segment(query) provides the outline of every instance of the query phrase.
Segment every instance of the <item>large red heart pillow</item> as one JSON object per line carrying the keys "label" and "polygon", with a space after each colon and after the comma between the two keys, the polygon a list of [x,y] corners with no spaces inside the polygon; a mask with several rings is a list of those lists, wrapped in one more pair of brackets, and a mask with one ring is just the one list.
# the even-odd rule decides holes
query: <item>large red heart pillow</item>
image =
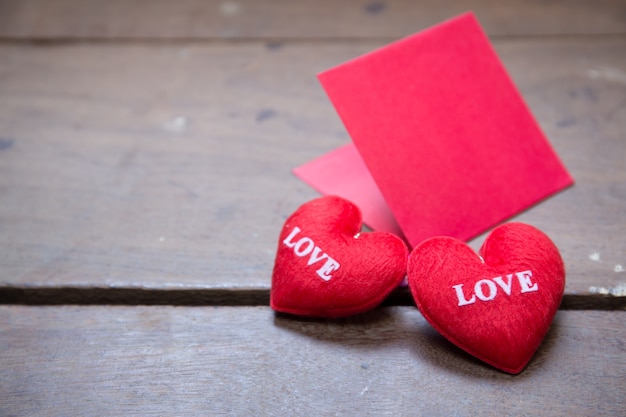
{"label": "large red heart pillow", "polygon": [[280,234],[272,279],[270,305],[276,311],[305,316],[335,318],[364,312],[378,306],[400,282],[405,277],[408,251],[404,242],[394,234],[379,232],[361,233],[361,211],[352,203],[336,196],[328,196],[313,200],[302,205],[287,219]]}
{"label": "large red heart pillow", "polygon": [[544,233],[533,227],[522,223],[509,223],[495,228],[482,245],[478,255],[465,243],[449,237],[437,237],[424,241],[413,250],[408,260],[408,281],[417,307],[434,328],[454,344],[483,361],[503,371],[514,374],[521,372],[541,343],[561,302],[565,284],[565,268],[558,249]]}

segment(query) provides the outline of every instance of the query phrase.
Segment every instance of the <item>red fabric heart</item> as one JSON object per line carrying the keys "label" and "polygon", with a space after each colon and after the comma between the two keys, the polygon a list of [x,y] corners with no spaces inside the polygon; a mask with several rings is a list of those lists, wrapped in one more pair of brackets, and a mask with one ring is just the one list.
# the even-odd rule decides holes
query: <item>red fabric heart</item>
{"label": "red fabric heart", "polygon": [[270,305],[276,311],[299,315],[332,318],[347,316],[367,311],[380,304],[405,276],[408,251],[403,241],[393,234],[380,232],[361,233],[361,213],[355,205],[339,197],[330,196],[313,200],[302,205],[286,221],[280,234],[272,279]]}
{"label": "red fabric heart", "polygon": [[562,259],[557,248],[545,234],[532,226],[520,223],[509,223],[494,229],[480,249],[480,257],[465,243],[450,237],[436,237],[425,241],[413,250],[408,260],[408,281],[417,306],[433,327],[454,344],[483,361],[503,371],[514,374],[521,372],[539,346],[548,329],[561,301],[565,284],[565,271]]}

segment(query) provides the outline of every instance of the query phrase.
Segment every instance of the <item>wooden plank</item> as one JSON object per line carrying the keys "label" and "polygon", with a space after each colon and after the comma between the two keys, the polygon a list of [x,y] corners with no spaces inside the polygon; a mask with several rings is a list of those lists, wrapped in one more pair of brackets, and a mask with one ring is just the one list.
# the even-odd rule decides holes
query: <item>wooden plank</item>
{"label": "wooden plank", "polygon": [[312,38],[395,38],[407,35],[466,11],[473,9],[491,36],[598,34],[626,33],[626,9],[623,0],[572,1],[564,0],[545,2],[526,0],[458,0],[442,2],[437,0],[359,0],[338,2],[333,0],[303,1],[279,0],[264,1],[252,0],[179,0],[175,2],[164,0],[119,0],[105,1],[59,0],[52,2],[44,0],[5,0],[0,3],[0,37],[11,39],[141,39],[148,38],[171,39]]}
{"label": "wooden plank", "polygon": [[82,416],[137,415],[441,415],[537,415],[552,416],[575,415],[622,415],[626,405],[623,393],[626,364],[622,341],[626,338],[625,312],[559,312],[548,335],[527,368],[518,376],[507,375],[475,360],[437,335],[414,308],[400,307],[377,310],[365,315],[338,321],[300,320],[274,314],[267,308],[63,307],[53,308],[2,306],[0,312],[0,415]]}
{"label": "wooden plank", "polygon": [[[234,44],[190,45],[118,45],[0,46],[0,197],[0,286],[212,289],[268,289],[279,230],[290,212],[318,194],[291,175],[290,169],[349,141],[344,129],[314,76],[316,72],[375,48],[381,43],[349,42],[334,44],[300,43],[278,46],[254,42]],[[626,129],[626,38],[602,40],[511,40],[495,42],[497,49],[531,107],[578,184],[515,218],[543,229],[560,246],[568,271],[566,293],[575,294],[623,289],[626,246],[626,182],[624,133]]]}

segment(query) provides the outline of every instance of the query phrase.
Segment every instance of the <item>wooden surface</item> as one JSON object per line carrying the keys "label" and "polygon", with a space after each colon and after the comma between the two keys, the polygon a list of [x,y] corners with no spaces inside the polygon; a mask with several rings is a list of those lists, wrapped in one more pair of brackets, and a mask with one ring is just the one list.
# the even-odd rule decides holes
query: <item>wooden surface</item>
{"label": "wooden surface", "polygon": [[[626,1],[438,1],[434,0],[342,1],[163,1],[0,0],[0,416],[174,415],[624,415],[626,303]],[[278,233],[288,214],[318,194],[293,176],[290,169],[350,141],[315,76],[318,72],[469,9],[474,10],[536,118],[575,179],[577,184],[514,218],[544,229],[561,249],[567,270],[566,295],[551,331],[527,369],[516,378],[499,372],[454,349],[425,323],[406,291],[395,292],[382,309],[340,321],[301,320],[275,314],[266,306]],[[469,243],[477,249],[485,236]]]}
{"label": "wooden surface", "polygon": [[[437,334],[413,307],[384,308],[355,318],[336,321],[305,321],[274,315],[268,308],[68,307],[51,308],[0,306],[0,320],[6,324],[0,330],[0,415],[66,416],[175,415],[264,415],[370,415],[374,416],[527,415],[557,416],[572,415],[624,415],[624,348],[626,312],[559,312],[545,341],[525,371],[517,377],[498,372],[466,355]],[[24,362],[24,352],[28,352],[29,360]]]}
{"label": "wooden surface", "polygon": [[[268,289],[277,239],[282,222],[298,205],[318,195],[292,175],[290,169],[350,141],[315,77],[316,72],[380,46],[380,42],[299,43],[270,48],[263,42],[186,45],[0,45],[0,117],[4,147],[0,152],[1,230],[0,284],[15,286],[117,286]],[[587,293],[591,287],[615,288],[626,281],[626,272],[614,272],[618,264],[626,268],[626,183],[624,135],[626,124],[626,37],[613,39],[495,40],[496,48],[557,151],[577,181],[575,186],[524,213],[516,218],[539,227],[552,237],[561,250],[568,270],[566,291],[571,294]],[[601,257],[598,262],[590,258],[595,252]]]}
{"label": "wooden surface", "polygon": [[278,0],[267,1],[245,0],[113,0],[106,1],[88,0],[3,0],[0,4],[0,35],[12,39],[154,39],[181,39],[185,40],[215,38],[238,39],[284,39],[393,38],[404,36],[468,10],[473,9],[491,36],[563,35],[578,34],[626,34],[626,6],[623,0],[560,0],[545,2],[530,0],[360,0],[342,1],[328,0],[306,1]]}

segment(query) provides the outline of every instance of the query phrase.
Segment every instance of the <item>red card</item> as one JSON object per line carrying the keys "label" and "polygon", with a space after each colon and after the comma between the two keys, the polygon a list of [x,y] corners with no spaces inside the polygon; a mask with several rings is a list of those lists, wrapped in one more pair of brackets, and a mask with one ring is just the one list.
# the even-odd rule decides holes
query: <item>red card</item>
{"label": "red card", "polygon": [[[558,191],[572,184],[573,180],[551,147],[505,70],[473,14],[467,13],[321,73],[319,78],[383,196],[411,245],[415,245],[432,236],[445,235],[468,240]],[[336,182],[344,173],[327,176]]]}

